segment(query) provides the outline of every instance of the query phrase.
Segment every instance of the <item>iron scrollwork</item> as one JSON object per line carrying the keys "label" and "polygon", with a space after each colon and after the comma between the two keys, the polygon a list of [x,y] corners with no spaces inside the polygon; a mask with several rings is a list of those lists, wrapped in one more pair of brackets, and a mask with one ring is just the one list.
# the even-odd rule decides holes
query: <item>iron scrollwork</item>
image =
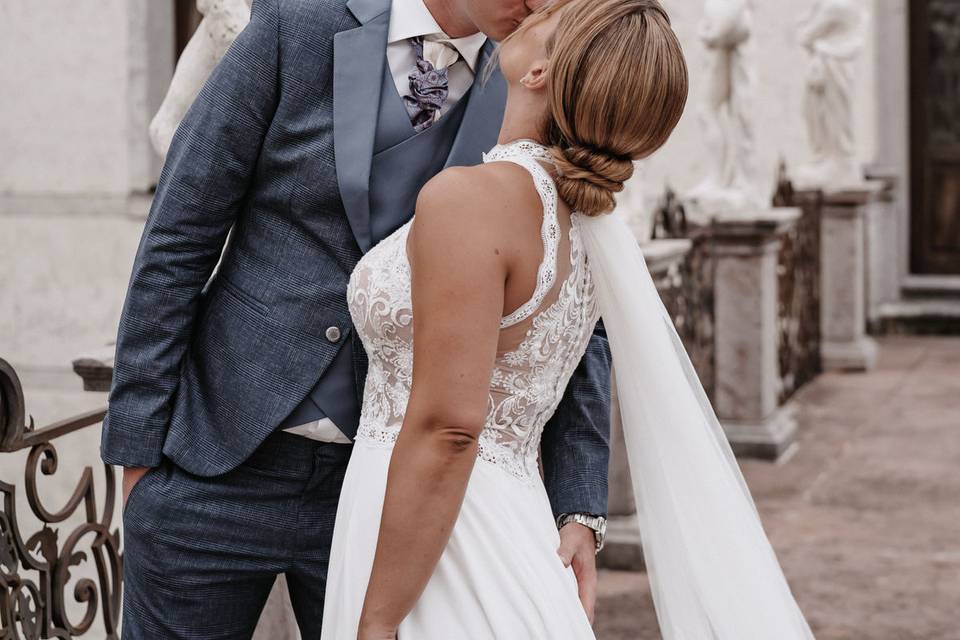
{"label": "iron scrollwork", "polygon": [[788,176],[785,164],[781,159],[777,176],[777,187],[773,200],[774,207],[800,207],[801,215],[797,224],[783,239],[778,258],[778,355],[781,380],[779,401],[784,403],[805,384],[817,376],[822,369],[820,354],[821,337],[820,332],[821,288],[820,275],[821,255],[820,240],[823,191],[796,191]]}
{"label": "iron scrollwork", "polygon": [[[39,490],[40,475],[52,477],[58,470],[58,455],[53,441],[62,436],[102,422],[106,410],[99,409],[37,429],[31,419],[27,422],[22,387],[15,370],[0,358],[0,455],[29,449],[24,472],[24,489],[30,509],[43,526],[25,539],[18,520],[15,485],[0,481],[3,503],[0,515],[0,640],[33,640],[41,638],[74,638],[82,636],[92,628],[99,611],[108,640],[116,640],[120,608],[122,569],[119,530],[110,529],[118,492],[113,468],[105,464],[106,492],[102,511],[98,512],[92,467],[85,467],[73,493],[62,508],[53,511],[43,504]],[[90,561],[95,565],[97,579],[79,578],[73,581],[71,569]],[[72,600],[82,609],[82,616],[68,616],[68,590],[72,584]],[[63,528],[50,528],[71,519],[83,521],[63,536]]]}
{"label": "iron scrollwork", "polygon": [[714,289],[716,270],[713,243],[709,228],[693,224],[688,221],[683,201],[668,187],[658,206],[653,222],[652,239],[682,238],[691,240],[692,246],[677,271],[657,280],[656,284],[660,294],[708,397],[714,398],[716,381],[715,368],[715,322]]}

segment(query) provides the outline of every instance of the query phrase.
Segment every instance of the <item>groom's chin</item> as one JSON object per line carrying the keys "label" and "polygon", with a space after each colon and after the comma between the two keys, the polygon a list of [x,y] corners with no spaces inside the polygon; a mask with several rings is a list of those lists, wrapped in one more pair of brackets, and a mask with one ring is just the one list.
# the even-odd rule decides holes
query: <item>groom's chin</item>
{"label": "groom's chin", "polygon": [[495,25],[488,26],[484,31],[488,38],[494,42],[499,43],[503,41],[519,27],[522,21],[514,19],[507,19]]}

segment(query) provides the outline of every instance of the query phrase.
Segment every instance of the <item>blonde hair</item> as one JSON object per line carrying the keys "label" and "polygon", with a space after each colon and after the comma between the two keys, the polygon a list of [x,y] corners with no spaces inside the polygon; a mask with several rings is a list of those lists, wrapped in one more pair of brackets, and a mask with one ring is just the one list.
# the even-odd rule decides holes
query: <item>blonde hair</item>
{"label": "blonde hair", "polygon": [[550,65],[548,73],[548,113],[540,133],[550,148],[559,174],[556,179],[559,194],[572,209],[587,215],[598,215],[614,210],[614,195],[634,173],[633,161],[649,156],[666,142],[683,113],[688,93],[688,73],[683,53],[666,12],[657,0],[555,0],[542,10],[543,18],[562,8],[563,13],[548,46]]}

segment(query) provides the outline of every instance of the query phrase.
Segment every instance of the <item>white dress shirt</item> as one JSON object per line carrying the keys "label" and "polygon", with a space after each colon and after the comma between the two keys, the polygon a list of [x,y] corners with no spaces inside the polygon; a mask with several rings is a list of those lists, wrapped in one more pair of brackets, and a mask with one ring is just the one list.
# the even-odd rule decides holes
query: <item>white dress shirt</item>
{"label": "white dress shirt", "polygon": [[487,38],[483,33],[453,39],[446,36],[422,0],[393,0],[387,42],[387,60],[391,70],[398,93],[402,96],[410,95],[409,84],[409,75],[416,69],[416,54],[408,39],[416,37],[438,35],[460,53],[460,59],[448,68],[448,97],[440,112],[441,116],[459,101],[469,90],[473,83],[480,52]]}
{"label": "white dress shirt", "polygon": [[[454,47],[460,54],[459,59],[448,68],[448,97],[440,112],[441,117],[467,93],[473,84],[480,52],[487,38],[483,33],[453,39],[446,36],[422,0],[392,0],[391,15],[386,48],[387,61],[400,97],[409,95],[409,76],[416,68],[416,54],[408,39],[420,36],[431,36]],[[330,418],[323,419],[284,430],[318,441],[349,444],[350,440]]]}

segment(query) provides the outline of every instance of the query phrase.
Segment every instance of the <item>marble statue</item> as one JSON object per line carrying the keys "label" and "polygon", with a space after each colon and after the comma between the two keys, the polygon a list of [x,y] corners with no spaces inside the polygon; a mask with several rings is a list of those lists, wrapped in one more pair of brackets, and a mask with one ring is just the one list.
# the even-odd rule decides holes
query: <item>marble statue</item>
{"label": "marble statue", "polygon": [[799,168],[796,177],[797,185],[803,187],[840,187],[861,182],[863,177],[855,155],[853,120],[854,63],[864,44],[865,9],[861,0],[817,0],[801,22],[797,33],[798,39],[810,55],[804,103],[804,112],[813,160],[810,164]]}
{"label": "marble statue", "polygon": [[762,205],[762,199],[753,181],[751,164],[754,146],[750,106],[754,75],[749,47],[752,24],[752,0],[706,0],[699,36],[709,52],[706,74],[707,87],[706,98],[700,113],[709,166],[707,176],[688,195],[691,218],[704,224],[711,219],[750,216]]}
{"label": "marble statue", "polygon": [[163,103],[150,125],[149,132],[152,145],[161,157],[165,157],[171,141],[180,122],[202,87],[209,75],[237,36],[249,22],[251,0],[197,0],[197,8],[204,17],[196,31],[184,50],[176,67],[172,81]]}

